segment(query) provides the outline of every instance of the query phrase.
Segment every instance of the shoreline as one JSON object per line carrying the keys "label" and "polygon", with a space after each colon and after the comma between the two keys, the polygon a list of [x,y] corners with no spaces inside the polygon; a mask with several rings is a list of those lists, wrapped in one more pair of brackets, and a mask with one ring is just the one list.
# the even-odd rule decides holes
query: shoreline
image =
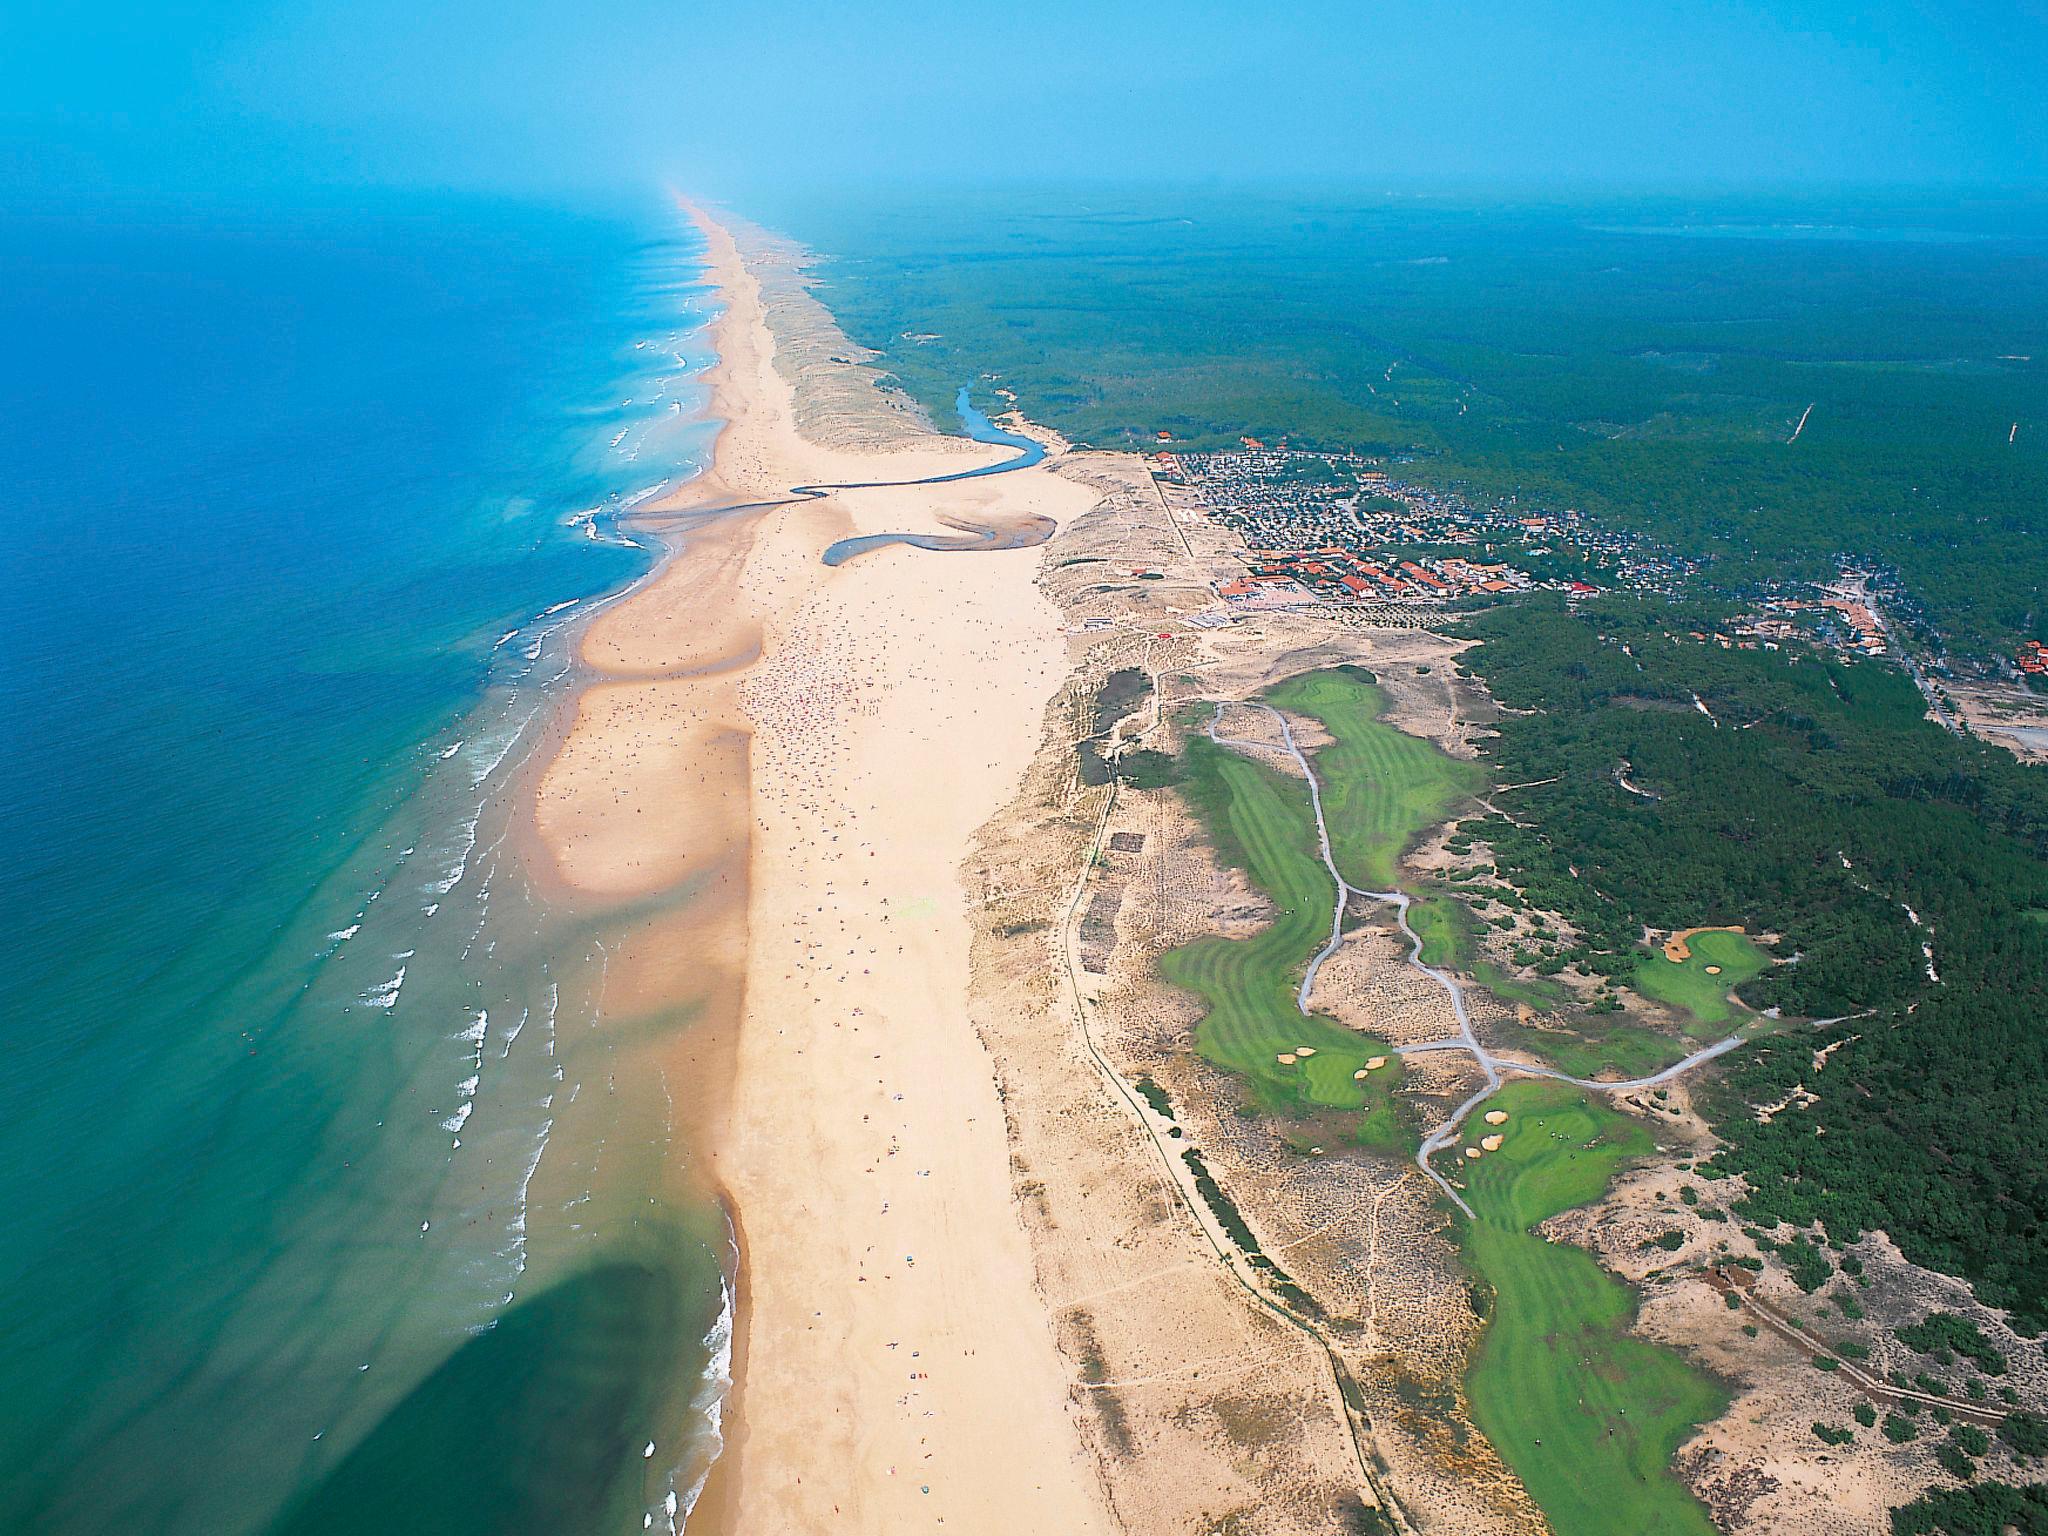
{"label": "shoreline", "polygon": [[864,367],[809,358],[831,323],[804,291],[791,247],[692,210],[724,307],[712,326],[709,413],[720,421],[706,472],[634,512],[629,525],[662,541],[655,568],[576,637],[581,672],[555,752],[532,783],[533,863],[544,881],[620,918],[612,986],[698,1014],[657,1056],[695,1056],[690,1158],[727,1209],[739,1255],[724,1449],[698,1497],[698,1527],[728,1530],[826,1526],[888,1532],[949,1515],[975,1529],[1024,1514],[1033,1528],[1107,1529],[1101,1493],[1067,1411],[1068,1374],[1053,1345],[1013,1197],[994,1069],[967,1019],[969,925],[959,873],[975,829],[1012,797],[1037,746],[1040,713],[1067,670],[1057,615],[1034,589],[1038,550],[938,554],[890,546],[833,570],[821,558],[836,540],[873,533],[943,534],[947,517],[1071,519],[1090,503],[1087,491],[1040,468],[934,486],[874,485],[791,503],[779,499],[798,483],[901,481],[1000,462],[1008,453],[936,434],[883,402]]}

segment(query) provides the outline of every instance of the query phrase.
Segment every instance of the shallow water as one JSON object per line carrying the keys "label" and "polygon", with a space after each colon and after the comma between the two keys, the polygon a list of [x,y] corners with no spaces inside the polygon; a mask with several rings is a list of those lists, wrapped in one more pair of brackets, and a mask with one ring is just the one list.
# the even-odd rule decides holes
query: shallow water
{"label": "shallow water", "polygon": [[672,1066],[648,1061],[689,1019],[607,1009],[607,918],[544,899],[513,852],[506,787],[540,744],[569,667],[567,626],[647,566],[615,519],[634,499],[695,472],[709,448],[697,374],[708,362],[697,243],[667,220],[454,204],[160,219],[63,211],[0,220],[0,533],[10,660],[0,671],[0,952],[6,962],[9,1104],[0,1119],[0,1170],[15,1204],[0,1291],[0,1530],[163,1532],[603,1531],[672,1526],[712,1452],[728,1241],[722,1217],[677,1184],[686,1142]]}

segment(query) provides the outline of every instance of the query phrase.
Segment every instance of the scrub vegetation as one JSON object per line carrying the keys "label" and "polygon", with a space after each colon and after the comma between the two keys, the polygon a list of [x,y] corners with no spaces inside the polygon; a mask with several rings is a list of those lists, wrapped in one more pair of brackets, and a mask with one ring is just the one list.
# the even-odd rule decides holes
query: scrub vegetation
{"label": "scrub vegetation", "polygon": [[[1642,933],[1723,924],[1776,936],[1775,963],[1742,991],[1755,1006],[1840,1022],[1795,1039],[1778,1032],[1732,1054],[1700,1099],[1726,1146],[1702,1171],[1745,1174],[1749,1192],[1733,1209],[1757,1227],[1823,1225],[1838,1243],[1881,1228],[1915,1261],[1969,1279],[1985,1302],[2014,1309],[2023,1327],[2048,1325],[2048,1197],[2037,1150],[2048,1129],[2048,1036],[2037,1025],[2048,986],[2048,931],[2024,914],[2048,905],[2048,780],[1995,747],[1952,736],[1926,720],[1913,684],[1891,668],[1800,653],[1725,651],[1689,637],[1714,625],[1712,609],[1612,598],[1571,608],[1539,600],[1470,621],[1482,644],[1460,656],[1510,711],[1487,748],[1499,778],[1537,784],[1516,794],[1517,820],[1467,824],[1491,843],[1501,875],[1582,935],[1572,961],[1588,971],[1628,975],[1695,1010],[1752,959],[1724,935],[1696,934],[1697,956],[1718,956],[1724,972],[1690,996],[1646,957]],[[1803,1082],[1817,1099],[1761,1121],[1750,1106],[1777,1103]],[[1624,758],[1656,801],[1620,791],[1611,771]],[[1676,702],[1681,709],[1626,708],[1643,697]]]}

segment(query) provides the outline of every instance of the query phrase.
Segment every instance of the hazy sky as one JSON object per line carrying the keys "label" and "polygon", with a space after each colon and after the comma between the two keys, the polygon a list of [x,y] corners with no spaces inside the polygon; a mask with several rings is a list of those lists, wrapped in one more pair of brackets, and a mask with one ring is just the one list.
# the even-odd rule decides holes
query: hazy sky
{"label": "hazy sky", "polygon": [[72,186],[175,191],[374,182],[558,191],[646,184],[659,176],[726,197],[769,183],[1024,177],[1320,182],[1467,180],[1652,184],[1805,180],[2048,184],[2048,0],[1362,0],[1294,5],[1020,0],[996,8],[907,0],[830,4],[777,0],[444,0],[12,0],[0,5],[0,197]]}

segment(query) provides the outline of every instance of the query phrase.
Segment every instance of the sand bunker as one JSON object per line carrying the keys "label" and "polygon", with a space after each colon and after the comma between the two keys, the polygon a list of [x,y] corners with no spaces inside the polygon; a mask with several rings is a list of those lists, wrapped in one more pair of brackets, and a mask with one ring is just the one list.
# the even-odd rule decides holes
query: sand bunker
{"label": "sand bunker", "polygon": [[1485,1122],[1490,1125],[1500,1125],[1505,1123],[1509,1117],[1506,1111],[1497,1109],[1486,1112],[1484,1118]]}
{"label": "sand bunker", "polygon": [[1662,947],[1665,958],[1675,963],[1683,963],[1691,957],[1690,939],[1699,934],[1715,932],[1745,933],[1743,925],[1695,926],[1681,930],[1665,941]]}

